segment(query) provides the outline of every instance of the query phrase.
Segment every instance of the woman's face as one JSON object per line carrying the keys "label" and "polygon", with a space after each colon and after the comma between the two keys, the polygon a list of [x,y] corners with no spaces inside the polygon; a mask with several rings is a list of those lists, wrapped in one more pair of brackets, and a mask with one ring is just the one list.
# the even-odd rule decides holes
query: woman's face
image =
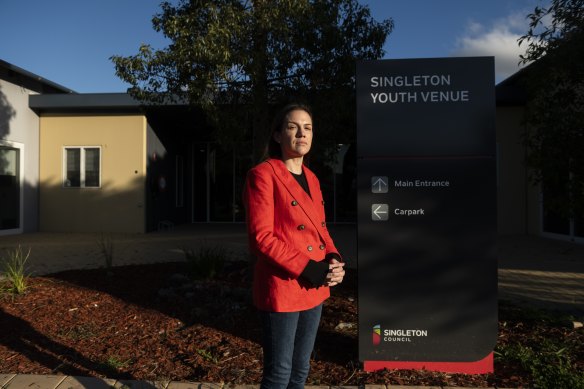
{"label": "woman's face", "polygon": [[311,147],[313,134],[312,131],[312,120],[310,115],[304,110],[293,110],[287,115],[283,125],[283,129],[279,132],[274,133],[274,139],[280,144],[282,152],[282,158],[286,159],[302,157],[308,153]]}

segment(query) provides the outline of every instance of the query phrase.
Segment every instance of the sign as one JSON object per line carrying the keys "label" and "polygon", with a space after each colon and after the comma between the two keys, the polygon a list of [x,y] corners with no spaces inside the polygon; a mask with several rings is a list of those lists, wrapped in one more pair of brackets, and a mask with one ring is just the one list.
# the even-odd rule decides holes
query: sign
{"label": "sign", "polygon": [[421,368],[459,372],[492,372],[492,353],[497,337],[496,187],[494,64],[493,57],[359,61],[357,68],[358,242],[359,292],[359,355],[367,370],[378,368]]}

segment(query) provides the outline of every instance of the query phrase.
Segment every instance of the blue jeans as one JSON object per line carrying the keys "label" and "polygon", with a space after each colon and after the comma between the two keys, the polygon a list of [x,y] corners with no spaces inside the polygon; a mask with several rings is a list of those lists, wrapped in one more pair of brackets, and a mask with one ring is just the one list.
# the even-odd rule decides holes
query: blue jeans
{"label": "blue jeans", "polygon": [[292,389],[303,388],[309,373],[310,363],[310,357],[313,350],[322,310],[322,303],[316,307],[305,311],[295,312],[270,312],[260,311],[260,317],[262,325],[264,364],[263,378],[261,384],[261,389]]}

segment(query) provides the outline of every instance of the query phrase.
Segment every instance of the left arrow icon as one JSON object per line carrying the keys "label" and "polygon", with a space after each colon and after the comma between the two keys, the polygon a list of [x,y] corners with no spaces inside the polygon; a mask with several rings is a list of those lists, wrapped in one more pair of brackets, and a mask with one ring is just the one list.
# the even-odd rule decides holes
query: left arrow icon
{"label": "left arrow icon", "polygon": [[373,204],[371,209],[372,213],[371,218],[372,216],[372,220],[377,221],[383,221],[388,220],[388,204]]}

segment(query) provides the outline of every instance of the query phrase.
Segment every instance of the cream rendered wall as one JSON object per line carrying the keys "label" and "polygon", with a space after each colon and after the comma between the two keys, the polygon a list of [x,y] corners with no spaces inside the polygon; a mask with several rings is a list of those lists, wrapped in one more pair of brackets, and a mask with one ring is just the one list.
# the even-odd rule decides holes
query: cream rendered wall
{"label": "cream rendered wall", "polygon": [[[41,151],[40,156],[40,230],[55,232],[120,232],[141,233],[145,232],[145,219],[146,135],[147,121],[143,115],[43,115],[41,119],[40,132]],[[64,149],[68,146],[101,146],[101,188],[63,188],[63,179]]]}
{"label": "cream rendered wall", "polygon": [[[23,173],[22,192],[21,201],[22,211],[20,223],[21,229],[12,233],[27,232],[33,232],[38,230],[38,209],[39,155],[39,118],[28,106],[29,95],[35,92],[0,79],[0,142],[4,141],[4,144],[17,143],[23,147],[22,165]],[[1,234],[12,231],[0,231]]]}

